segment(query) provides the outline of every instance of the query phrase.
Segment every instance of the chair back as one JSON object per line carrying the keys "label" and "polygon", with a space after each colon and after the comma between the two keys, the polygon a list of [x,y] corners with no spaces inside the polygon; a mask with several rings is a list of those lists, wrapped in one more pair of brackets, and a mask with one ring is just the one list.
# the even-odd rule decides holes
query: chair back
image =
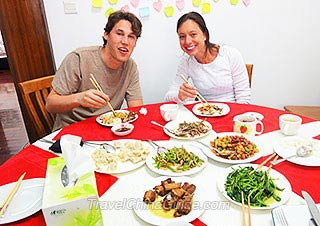
{"label": "chair back", "polygon": [[51,84],[54,77],[55,76],[52,75],[25,81],[18,84],[22,95],[25,106],[29,114],[29,118],[32,120],[38,136],[39,138],[51,133],[55,119],[55,115],[48,112],[45,107],[45,103],[46,99],[50,92],[52,88]]}
{"label": "chair back", "polygon": [[249,87],[251,87],[252,74],[253,70],[253,64],[246,64],[246,68],[248,73],[249,81]]}

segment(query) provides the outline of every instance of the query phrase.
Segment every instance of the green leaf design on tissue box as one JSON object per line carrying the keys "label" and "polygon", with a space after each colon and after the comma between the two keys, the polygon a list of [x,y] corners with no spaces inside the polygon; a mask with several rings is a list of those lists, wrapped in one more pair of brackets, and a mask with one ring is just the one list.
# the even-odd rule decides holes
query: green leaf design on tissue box
{"label": "green leaf design on tissue box", "polygon": [[75,226],[73,225],[82,226],[90,226],[103,225],[101,212],[100,212],[99,208],[92,207],[89,212],[85,211],[78,212],[75,214],[71,214],[71,216],[72,216],[68,222],[64,222],[63,226]]}
{"label": "green leaf design on tissue box", "polygon": [[89,184],[84,184],[81,186],[75,186],[70,188],[66,188],[66,189],[64,193],[66,194],[62,195],[61,194],[61,198],[63,198],[67,200],[73,200],[77,198],[85,198],[89,196],[87,195],[95,195],[96,193],[96,192],[93,186]]}
{"label": "green leaf design on tissue box", "polygon": [[[57,193],[61,203],[62,202],[69,201],[77,199],[84,198],[95,195],[97,196],[97,191],[95,177],[94,172],[89,172],[79,178],[75,186],[71,187],[63,187],[61,180],[61,171],[65,164],[64,157],[58,157],[56,158],[52,158],[48,160],[48,166],[46,178],[46,185],[48,185],[47,193],[48,191],[48,197],[56,197],[54,202],[57,203]],[[50,192],[53,196],[49,195]]]}

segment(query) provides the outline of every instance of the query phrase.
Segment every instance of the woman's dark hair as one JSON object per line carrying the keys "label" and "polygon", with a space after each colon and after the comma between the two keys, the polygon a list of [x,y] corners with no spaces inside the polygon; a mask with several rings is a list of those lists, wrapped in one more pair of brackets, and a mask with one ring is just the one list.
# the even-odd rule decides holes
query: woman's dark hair
{"label": "woman's dark hair", "polygon": [[[132,27],[132,31],[138,39],[141,35],[142,29],[142,25],[139,19],[133,14],[129,12],[117,11],[116,11],[109,15],[108,21],[104,29],[104,31],[108,34],[109,34],[115,25],[121,20],[126,20],[130,22]],[[106,38],[103,38],[103,42],[104,42],[103,46],[105,46],[107,42],[108,41],[104,39]]]}
{"label": "woman's dark hair", "polygon": [[176,31],[178,32],[178,30],[183,23],[188,20],[192,20],[196,23],[197,23],[201,31],[205,34],[206,38],[205,44],[206,48],[206,53],[208,50],[211,51],[213,47],[214,48],[219,52],[219,50],[220,46],[216,44],[211,43],[209,39],[210,37],[208,29],[205,22],[203,18],[199,13],[195,12],[189,12],[180,17],[177,23],[177,27]]}

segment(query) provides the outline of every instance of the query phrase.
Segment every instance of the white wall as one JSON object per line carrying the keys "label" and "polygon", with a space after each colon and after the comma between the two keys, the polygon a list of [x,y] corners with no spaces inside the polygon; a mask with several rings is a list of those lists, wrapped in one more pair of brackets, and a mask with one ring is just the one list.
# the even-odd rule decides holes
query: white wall
{"label": "white wall", "polygon": [[[217,2],[207,0],[201,2],[211,2],[211,13],[204,15],[211,37],[212,42],[232,45],[241,51],[246,62],[254,64],[252,91],[252,103],[259,105],[263,105],[281,109],[285,105],[320,105],[320,66],[318,62],[320,58],[320,1],[316,0],[303,1],[293,0],[252,0],[249,6],[245,7],[240,0],[237,6],[232,6],[229,0],[221,0]],[[139,67],[142,89],[145,103],[150,103],[162,101],[172,78],[175,74],[178,62],[182,53],[179,46],[178,39],[175,31],[178,18],[183,14],[192,10],[200,12],[200,8],[193,7],[190,0],[185,0],[186,6],[181,12],[176,8],[174,17],[168,18],[162,13],[158,13],[151,7],[151,15],[147,18],[142,18],[143,28],[142,36],[139,40],[133,56]],[[59,66],[62,60],[67,53],[75,48],[83,46],[102,44],[101,38],[106,21],[104,12],[109,6],[108,1],[104,0],[104,5],[102,9],[91,8],[91,0],[74,0],[77,4],[78,14],[64,14],[63,0],[44,0],[45,7],[54,54],[57,66]],[[129,0],[119,0],[119,4],[113,7],[118,10],[125,3],[129,3]],[[151,6],[154,0],[140,0],[141,5],[145,4]],[[176,1],[163,0],[163,4],[170,4]],[[138,13],[132,6],[132,11]]]}

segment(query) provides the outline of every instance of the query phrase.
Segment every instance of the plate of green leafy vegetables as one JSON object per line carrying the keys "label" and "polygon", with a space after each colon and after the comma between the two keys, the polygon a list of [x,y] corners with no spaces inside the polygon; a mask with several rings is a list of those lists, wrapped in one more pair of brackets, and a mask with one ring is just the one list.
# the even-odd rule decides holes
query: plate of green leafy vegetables
{"label": "plate of green leafy vegetables", "polygon": [[217,185],[220,192],[230,201],[238,205],[242,206],[241,197],[241,193],[243,192],[245,206],[248,206],[248,197],[250,194],[250,209],[272,209],[287,202],[291,195],[292,191],[290,183],[285,176],[277,171],[264,166],[260,169],[252,173],[251,172],[259,166],[255,164],[240,164],[228,167],[218,180]]}
{"label": "plate of green leafy vegetables", "polygon": [[201,148],[191,144],[178,145],[174,145],[170,142],[163,142],[164,147],[166,147],[167,151],[162,153],[152,152],[149,154],[146,160],[146,163],[150,170],[154,172],[162,175],[171,176],[183,176],[195,174],[199,172],[205,168],[207,163],[207,157],[201,150]]}

